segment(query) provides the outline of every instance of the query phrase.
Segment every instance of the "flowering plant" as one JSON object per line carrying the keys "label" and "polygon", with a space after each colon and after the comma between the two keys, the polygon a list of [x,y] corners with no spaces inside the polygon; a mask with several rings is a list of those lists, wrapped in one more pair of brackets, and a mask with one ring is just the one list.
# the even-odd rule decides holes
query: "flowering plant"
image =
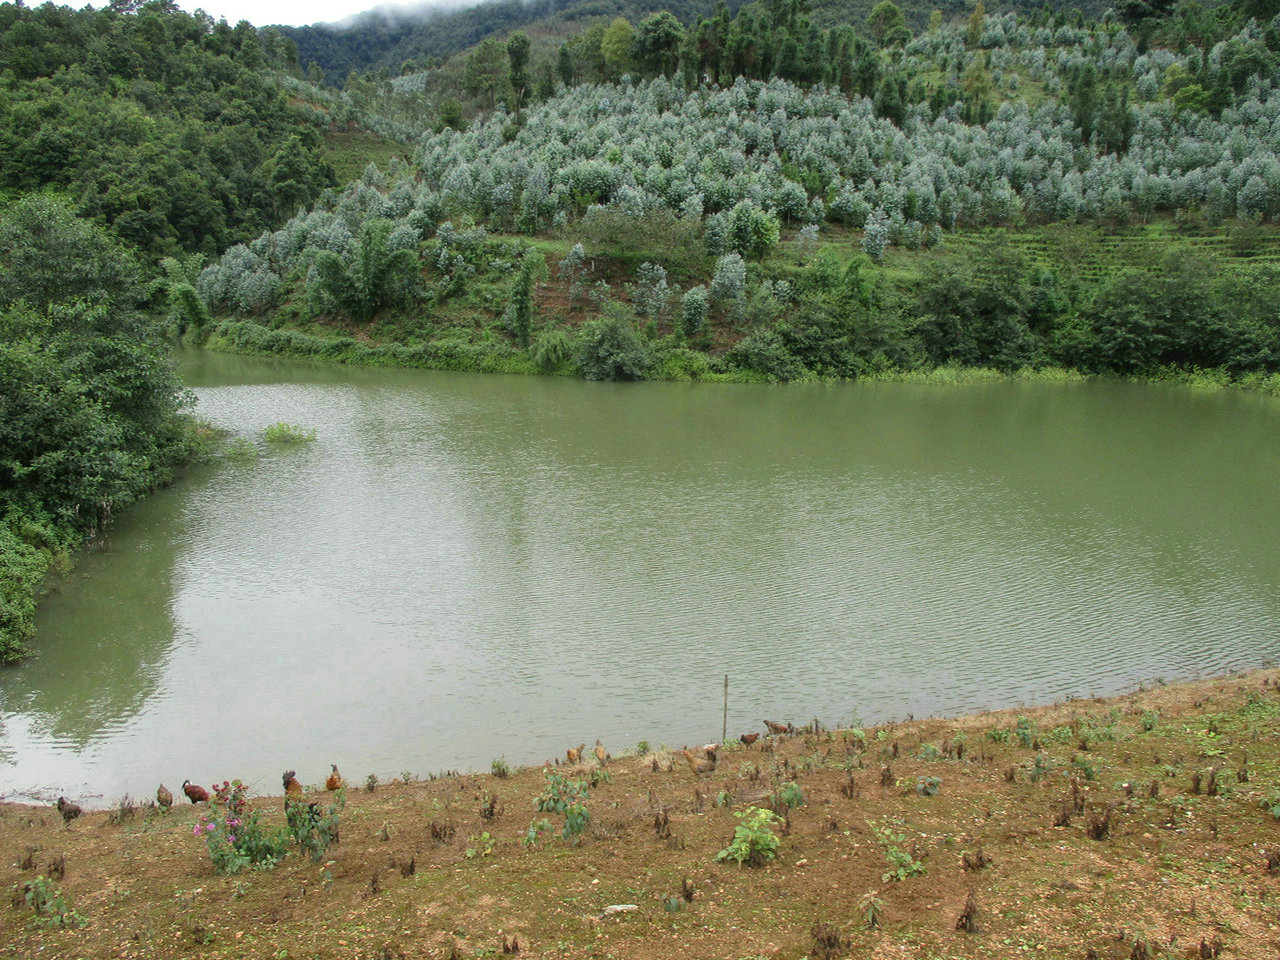
{"label": "flowering plant", "polygon": [[210,813],[202,816],[193,827],[193,835],[204,840],[210,858],[216,870],[223,874],[234,874],[250,867],[268,869],[286,854],[290,838],[286,828],[267,830],[260,825],[258,812],[250,809],[242,782],[237,779],[214,785]]}

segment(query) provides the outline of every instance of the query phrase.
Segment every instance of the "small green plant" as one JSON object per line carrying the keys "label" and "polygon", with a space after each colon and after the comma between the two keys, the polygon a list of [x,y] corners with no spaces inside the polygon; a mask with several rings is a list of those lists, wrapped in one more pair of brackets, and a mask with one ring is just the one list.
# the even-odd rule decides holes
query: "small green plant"
{"label": "small green plant", "polygon": [[330,845],[338,842],[341,813],[345,806],[346,786],[338,790],[326,811],[317,803],[286,799],[286,818],[292,838],[310,854],[313,863],[321,862]]}
{"label": "small green plant", "polygon": [[287,852],[290,840],[288,831],[284,828],[266,829],[259,822],[259,813],[249,808],[244,784],[237,779],[214,785],[209,814],[203,815],[193,828],[193,835],[204,840],[209,858],[219,874],[230,875],[250,868],[267,869],[275,865]]}
{"label": "small green plant", "polygon": [[879,843],[885,846],[885,856],[890,868],[882,875],[882,882],[900,881],[925,874],[926,870],[923,864],[900,846],[906,842],[906,835],[902,830],[901,820],[894,819],[879,823],[868,824]]}
{"label": "small green plant", "polygon": [[714,805],[719,808],[726,808],[731,804],[732,800],[731,796],[727,790],[721,790],[714,799]]}
{"label": "small green plant", "polygon": [[469,838],[469,844],[465,851],[466,858],[471,859],[478,857],[488,857],[493,853],[495,846],[494,840],[490,833],[486,831],[477,836]]}
{"label": "small green plant", "polygon": [[751,807],[744,811],[735,812],[734,816],[740,819],[730,844],[716,855],[716,861],[731,861],[750,866],[759,866],[774,859],[781,841],[772,831],[773,826],[782,823],[782,819],[768,809]]}
{"label": "small green plant", "polygon": [[553,828],[549,820],[545,818],[541,818],[531,822],[524,836],[523,841],[526,846],[534,846],[542,839],[545,834],[550,833]]}
{"label": "small green plant", "polygon": [[589,775],[590,787],[594,788],[603,783],[611,783],[612,777],[607,770],[602,767],[593,767]]}
{"label": "small green plant", "polygon": [[651,746],[647,740],[642,740],[637,743],[636,752],[637,756],[645,756],[651,752]]}
{"label": "small green plant", "polygon": [[915,788],[918,794],[925,797],[932,797],[937,795],[940,790],[942,781],[939,777],[933,776],[918,778]]}
{"label": "small green plant", "polygon": [[937,746],[932,743],[925,743],[921,745],[919,753],[919,759],[927,761],[935,761],[939,759],[941,754]]}
{"label": "small green plant", "polygon": [[372,773],[367,776],[365,784],[365,788],[367,792],[372,793],[376,790],[379,780],[378,776]]}
{"label": "small green plant", "polygon": [[1085,780],[1092,781],[1097,778],[1097,770],[1095,764],[1091,759],[1081,755],[1077,755],[1072,761],[1073,765],[1080,771]]}
{"label": "small green plant", "polygon": [[1000,728],[995,728],[988,731],[987,735],[989,739],[996,743],[1003,744],[1009,742],[1011,738],[1010,731]]}
{"label": "small green plant", "polygon": [[1042,752],[1038,752],[1032,765],[1029,772],[1029,777],[1032,783],[1036,783],[1048,775],[1051,769],[1051,760]]}
{"label": "small green plant", "polygon": [[1045,739],[1053,743],[1060,744],[1070,742],[1074,737],[1074,732],[1070,726],[1059,726],[1052,729],[1045,734]]}
{"label": "small green plant", "polygon": [[1158,725],[1160,717],[1159,712],[1155,710],[1146,710],[1142,715],[1142,728],[1144,732],[1151,732],[1155,730]]}
{"label": "small green plant", "polygon": [[31,926],[46,929],[62,929],[84,927],[87,923],[87,919],[69,908],[64,895],[59,888],[55,887],[51,879],[41,875],[14,887],[15,903],[19,895],[36,916],[29,922]]}
{"label": "small green plant", "polygon": [[567,778],[552,770],[548,769],[543,772],[547,783],[543,794],[534,800],[534,808],[539,812],[564,815],[565,822],[561,837],[574,844],[578,843],[591,817],[586,806],[589,790],[584,780]]}
{"label": "small green plant", "polygon": [[793,781],[782,786],[777,794],[778,805],[785,809],[794,809],[806,803],[802,789]]}
{"label": "small green plant", "polygon": [[1033,746],[1036,734],[1036,728],[1034,723],[1025,717],[1019,717],[1016,724],[1015,731],[1015,735],[1022,746],[1029,749]]}
{"label": "small green plant", "polygon": [[265,440],[269,443],[284,445],[295,445],[314,441],[316,437],[316,429],[310,429],[288,422],[276,422],[265,428],[263,435]]}
{"label": "small green plant", "polygon": [[1280,820],[1280,790],[1272,790],[1269,794],[1260,801],[1260,807],[1276,818]]}
{"label": "small green plant", "polygon": [[875,929],[880,928],[884,905],[873,890],[862,898],[859,908],[859,912],[867,929]]}
{"label": "small green plant", "polygon": [[510,776],[510,768],[504,757],[494,759],[491,763],[491,771],[494,776],[500,779],[504,779]]}

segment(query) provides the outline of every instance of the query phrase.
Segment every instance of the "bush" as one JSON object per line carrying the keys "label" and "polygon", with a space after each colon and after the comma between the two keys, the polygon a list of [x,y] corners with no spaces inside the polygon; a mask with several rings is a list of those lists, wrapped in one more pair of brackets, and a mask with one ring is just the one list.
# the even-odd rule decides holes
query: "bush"
{"label": "bush", "polygon": [[769,327],[763,327],[756,330],[739,342],[727,352],[726,359],[731,365],[743,369],[757,371],[777,380],[789,381],[802,378],[807,372],[802,362],[792,354],[776,329]]}
{"label": "bush", "polygon": [[709,299],[707,287],[699,285],[689,289],[683,296],[681,303],[680,332],[686,338],[693,338],[703,331],[706,323],[709,305]]}
{"label": "bush", "polygon": [[345,806],[346,786],[337,791],[327,810],[322,810],[319,803],[299,800],[286,799],[286,817],[291,835],[298,845],[309,853],[313,863],[319,863],[330,846],[338,842],[341,813]]}
{"label": "bush", "polygon": [[15,903],[19,897],[36,914],[31,922],[32,926],[47,929],[62,929],[85,926],[87,922],[86,918],[70,909],[62,892],[46,876],[37,876],[30,881],[14,887]]}
{"label": "bush", "polygon": [[745,811],[737,812],[733,815],[742,821],[736,826],[732,843],[716,855],[716,861],[732,861],[750,866],[759,866],[774,859],[781,840],[770,829],[783,821],[769,809],[750,807]]}
{"label": "bush", "polygon": [[250,868],[264,869],[275,865],[287,852],[290,840],[289,832],[284,828],[268,830],[259,825],[259,813],[249,809],[244,785],[239,779],[215,785],[210,814],[201,816],[200,820],[193,828],[193,835],[204,840],[209,857],[218,873],[228,875]]}
{"label": "bush", "polygon": [[530,357],[535,364],[544,371],[553,370],[569,360],[572,354],[572,342],[568,334],[561,328],[549,328],[541,331],[534,339],[530,349]]}
{"label": "bush", "polygon": [[315,441],[316,431],[288,422],[278,422],[270,425],[264,430],[264,438],[267,442],[291,445]]}
{"label": "bush", "polygon": [[[544,772],[546,786],[543,794],[534,801],[535,810],[545,813],[555,813],[565,816],[562,838],[576,844],[591,818],[585,803],[588,797],[588,787],[585,781],[577,779],[569,779],[549,769]],[[536,841],[538,831],[534,827],[546,821],[536,821],[530,827],[529,835]]]}
{"label": "bush", "polygon": [[611,312],[584,325],[579,336],[574,357],[584,378],[597,381],[642,380],[651,361],[651,348],[631,323]]}

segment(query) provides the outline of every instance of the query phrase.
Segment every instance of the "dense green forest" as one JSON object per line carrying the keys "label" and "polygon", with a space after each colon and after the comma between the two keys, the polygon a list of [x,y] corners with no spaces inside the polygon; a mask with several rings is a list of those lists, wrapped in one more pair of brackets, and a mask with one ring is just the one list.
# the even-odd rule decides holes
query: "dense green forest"
{"label": "dense green forest", "polygon": [[[1054,371],[1211,379],[1280,391],[1280,21],[1274,0],[1245,0],[1219,7],[1129,0],[1091,20],[1079,9],[918,8],[886,1],[862,7],[783,0],[665,10],[608,3],[482,7],[407,26],[403,37],[354,28],[346,37],[348,63],[385,64],[332,85],[288,31],[214,22],[154,0],[90,9],[0,4],[0,659],[24,652],[38,583],[71,546],[100,531],[113,513],[169,478],[198,444],[185,397],[165,357],[175,336],[225,349],[441,368],[577,375],[592,379],[788,380],[904,376],[975,367],[1034,376]],[[440,46],[389,70],[418,30]]]}
{"label": "dense green forest", "polygon": [[[652,14],[668,11],[687,27],[715,15],[721,5],[732,15],[742,6],[741,0],[690,0],[676,5],[657,0],[490,0],[460,9],[410,8],[373,10],[337,24],[274,28],[296,43],[301,65],[315,64],[323,76],[340,82],[352,73],[403,72],[463,53],[486,39],[521,30],[533,36],[563,40],[593,25],[604,26],[620,16],[634,25]],[[807,13],[818,27],[865,22],[878,0],[812,0]],[[943,0],[933,3],[904,0],[900,5],[907,25],[916,30],[925,27],[934,8],[947,17],[967,15],[970,6],[962,0]],[[1100,0],[1077,0],[1064,6],[1088,16],[1101,15],[1108,7]],[[1043,6],[1034,0],[1015,0],[1004,7],[1014,12],[1031,13]]]}

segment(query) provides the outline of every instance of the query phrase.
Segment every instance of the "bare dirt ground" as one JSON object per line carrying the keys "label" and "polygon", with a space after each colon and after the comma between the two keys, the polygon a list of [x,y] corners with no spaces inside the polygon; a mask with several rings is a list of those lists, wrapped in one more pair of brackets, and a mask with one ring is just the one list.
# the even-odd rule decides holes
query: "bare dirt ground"
{"label": "bare dirt ground", "polygon": [[[53,807],[0,806],[0,884],[14,895],[0,905],[0,957],[170,958],[187,957],[360,958],[520,956],[582,958],[1082,958],[1278,958],[1280,950],[1280,670],[1265,671],[1041,708],[843,731],[810,731],[721,746],[715,771],[698,777],[679,751],[611,758],[601,772],[593,759],[554,772],[588,784],[590,822],[576,845],[560,838],[564,817],[534,812],[547,780],[541,768],[404,783],[349,785],[338,843],[317,863],[296,850],[271,869],[219,876],[193,830],[199,810],[181,799],[168,814],[153,808],[87,812],[66,824]],[[758,867],[716,861],[747,809],[772,805],[784,815],[775,859]],[[61,930],[29,907],[23,892],[40,876],[86,924]],[[556,829],[532,846],[523,842],[530,822],[545,815]],[[254,799],[265,820],[283,823],[281,798]],[[313,798],[329,802],[319,770]]]}

